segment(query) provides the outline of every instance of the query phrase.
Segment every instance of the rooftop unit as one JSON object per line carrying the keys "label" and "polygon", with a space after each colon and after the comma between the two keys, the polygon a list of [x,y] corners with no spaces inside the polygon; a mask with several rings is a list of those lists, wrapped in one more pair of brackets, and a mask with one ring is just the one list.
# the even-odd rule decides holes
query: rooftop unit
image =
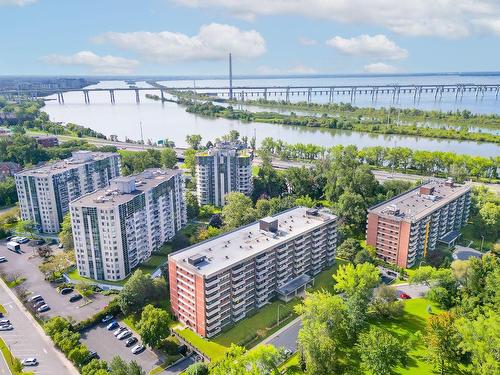
{"label": "rooftop unit", "polygon": [[260,219],[259,224],[259,229],[263,231],[268,232],[276,233],[278,230],[278,219],[274,217],[268,217],[270,216]]}

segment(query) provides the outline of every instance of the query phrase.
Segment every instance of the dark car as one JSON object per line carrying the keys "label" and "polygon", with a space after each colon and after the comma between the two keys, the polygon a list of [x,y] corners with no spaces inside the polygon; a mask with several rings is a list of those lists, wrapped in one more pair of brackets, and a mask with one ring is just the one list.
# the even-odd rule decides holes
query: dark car
{"label": "dark car", "polygon": [[88,362],[92,360],[93,359],[98,359],[100,358],[97,352],[95,351],[89,351],[89,353],[87,357],[86,356],[86,361],[88,361]]}
{"label": "dark car", "polygon": [[125,346],[128,347],[129,347],[136,343],[139,340],[135,337],[131,337],[125,341]]}
{"label": "dark car", "polygon": [[81,294],[76,294],[72,295],[69,299],[69,302],[74,302],[78,301],[83,298]]}
{"label": "dark car", "polygon": [[73,292],[73,288],[69,287],[65,287],[60,290],[60,294],[65,295]]}
{"label": "dark car", "polygon": [[113,321],[107,325],[107,330],[111,331],[112,330],[118,327],[118,322],[114,321]]}
{"label": "dark car", "polygon": [[45,304],[45,301],[42,299],[34,303],[33,308],[37,309],[39,307]]}

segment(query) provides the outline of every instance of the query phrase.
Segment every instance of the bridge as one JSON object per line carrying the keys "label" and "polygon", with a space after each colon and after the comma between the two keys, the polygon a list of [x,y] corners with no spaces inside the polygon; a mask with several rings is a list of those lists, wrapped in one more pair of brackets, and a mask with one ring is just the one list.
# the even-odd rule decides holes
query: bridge
{"label": "bridge", "polygon": [[379,95],[389,95],[393,102],[397,102],[401,95],[407,95],[417,103],[423,94],[432,94],[435,100],[442,100],[443,94],[454,95],[456,100],[462,99],[464,95],[472,95],[476,98],[482,98],[487,93],[493,93],[498,100],[500,93],[500,84],[476,84],[472,83],[444,84],[367,85],[305,86],[247,86],[183,87],[169,87],[153,82],[148,82],[152,87],[85,88],[77,89],[67,89],[56,92],[52,89],[38,89],[0,90],[0,94],[11,99],[19,99],[23,97],[33,99],[40,98],[50,95],[56,95],[59,103],[64,104],[64,94],[71,92],[82,92],[85,104],[91,104],[91,93],[105,92],[109,93],[110,103],[115,104],[115,93],[124,91],[134,93],[136,102],[140,104],[140,92],[157,92],[163,103],[166,94],[186,93],[244,101],[253,98],[262,98],[266,100],[276,99],[290,102],[293,97],[302,98],[308,102],[312,102],[315,96],[327,96],[329,103],[333,103],[336,97],[347,98],[351,103],[355,101],[356,97],[362,95],[369,95],[372,101],[376,101]]}

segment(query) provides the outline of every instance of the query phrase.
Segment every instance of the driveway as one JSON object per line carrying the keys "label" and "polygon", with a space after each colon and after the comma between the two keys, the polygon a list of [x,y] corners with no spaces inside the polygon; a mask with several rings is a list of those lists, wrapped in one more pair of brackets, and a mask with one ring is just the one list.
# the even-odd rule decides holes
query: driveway
{"label": "driveway", "polygon": [[[81,341],[87,346],[89,350],[95,350],[103,360],[110,361],[113,357],[118,356],[128,362],[135,360],[143,369],[147,374],[152,369],[161,364],[162,361],[154,352],[147,348],[142,352],[136,355],[131,353],[131,348],[127,348],[125,345],[125,340],[118,340],[112,333],[116,330],[108,331],[104,325],[100,324],[81,332]],[[133,335],[136,337],[141,341],[139,335]],[[120,321],[120,325],[123,326],[123,325]]]}
{"label": "driveway", "polygon": [[406,293],[407,294],[412,298],[420,298],[424,297],[427,292],[431,289],[427,285],[423,284],[400,284],[398,285],[394,285],[394,288],[396,288],[398,295],[402,293]]}
{"label": "driveway", "polygon": [[297,350],[297,339],[299,331],[302,326],[301,318],[299,317],[294,320],[269,337],[264,340],[261,344],[270,344],[278,348],[283,348],[288,349],[294,352]]}
{"label": "driveway", "polygon": [[[39,360],[39,365],[35,367],[26,368],[25,371],[31,371],[38,375],[71,374],[79,374],[76,370],[64,357],[64,355],[55,349],[50,339],[44,334],[42,329],[29,314],[4,283],[0,281],[0,303],[5,307],[8,315],[5,317],[10,320],[14,328],[12,331],[2,331],[0,335],[9,347],[14,356],[22,360],[28,357],[35,357]],[[4,363],[0,361],[0,366]]]}
{"label": "driveway", "polygon": [[71,317],[78,322],[84,320],[102,310],[108,304],[112,297],[97,294],[90,298],[93,302],[84,306],[83,300],[73,303],[68,302],[70,295],[62,295],[58,293],[54,285],[46,281],[38,266],[42,261],[38,256],[34,256],[33,247],[26,245],[21,245],[21,250],[24,252],[20,254],[7,250],[6,245],[6,241],[0,243],[0,255],[5,256],[9,261],[0,264],[0,271],[13,275],[17,274],[27,278],[22,286],[35,295],[40,294],[51,308],[51,310],[43,314],[43,316],[51,317],[58,316]]}

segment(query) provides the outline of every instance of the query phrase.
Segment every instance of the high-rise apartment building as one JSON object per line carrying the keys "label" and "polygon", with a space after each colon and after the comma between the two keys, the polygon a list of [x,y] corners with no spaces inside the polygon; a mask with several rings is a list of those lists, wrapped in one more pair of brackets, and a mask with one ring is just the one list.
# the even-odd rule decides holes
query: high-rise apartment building
{"label": "high-rise apartment building", "polygon": [[169,277],[171,306],[176,317],[183,323],[202,336],[211,337],[217,334],[226,326],[242,319],[251,311],[263,307],[272,298],[277,296],[286,301],[291,299],[304,290],[307,285],[313,283],[314,276],[333,263],[335,258],[337,217],[328,211],[298,207],[272,217],[268,217],[256,222],[169,255]]}
{"label": "high-rise apartment building", "polygon": [[197,193],[198,201],[200,205],[208,204],[222,207],[225,203],[225,195],[231,192],[240,192],[246,195],[250,195],[253,189],[252,168],[253,152],[249,150],[239,141],[233,142],[219,142],[213,147],[206,151],[202,151],[196,155],[196,171]]}
{"label": "high-rise apartment building", "polygon": [[418,187],[368,209],[368,217],[366,237],[367,244],[375,247],[378,257],[388,262],[405,268],[415,265],[418,259],[421,259],[434,250],[439,242],[449,245],[454,243],[460,234],[459,229],[466,224],[469,215],[470,199],[470,185],[459,185],[450,180],[432,180]]}
{"label": "high-rise apartment building", "polygon": [[93,152],[87,151],[77,151],[72,153],[72,157],[58,162],[21,171],[15,175],[16,185],[20,206],[22,220],[33,220],[40,231],[47,233],[57,233],[64,216],[69,210],[69,202],[85,194],[108,186],[111,179],[120,175],[120,158],[118,154],[114,153]]}
{"label": "high-rise apartment building", "polygon": [[80,276],[101,280],[121,280],[128,276],[130,272],[176,234],[187,223],[186,208],[184,198],[184,181],[182,173],[176,170],[149,169],[140,174],[112,179],[109,189],[95,191],[71,202],[71,219],[77,265]]}

